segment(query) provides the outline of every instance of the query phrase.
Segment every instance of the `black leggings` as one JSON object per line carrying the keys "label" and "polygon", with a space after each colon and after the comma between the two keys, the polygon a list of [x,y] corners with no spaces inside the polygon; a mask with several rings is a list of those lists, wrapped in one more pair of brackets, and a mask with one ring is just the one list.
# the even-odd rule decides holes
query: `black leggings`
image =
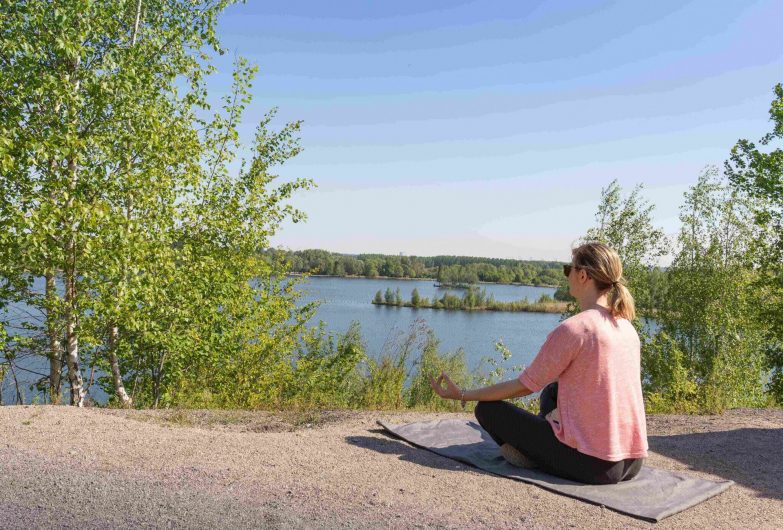
{"label": "black leggings", "polygon": [[642,467],[643,459],[628,459],[617,462],[606,461],[580,452],[564,444],[558,440],[545,416],[557,406],[557,382],[549,385],[542,390],[540,398],[540,414],[537,416],[504,401],[479,402],[474,412],[479,423],[500,446],[507,442],[536,463],[544,470],[554,475],[584,483],[595,484],[615,484],[621,481],[630,480],[638,474]]}

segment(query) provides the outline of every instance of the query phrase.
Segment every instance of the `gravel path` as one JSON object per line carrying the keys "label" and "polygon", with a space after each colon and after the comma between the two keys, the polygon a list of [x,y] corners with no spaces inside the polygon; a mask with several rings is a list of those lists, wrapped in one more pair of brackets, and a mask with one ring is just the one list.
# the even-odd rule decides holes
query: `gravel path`
{"label": "gravel path", "polygon": [[651,454],[648,463],[661,468],[684,471],[706,478],[733,480],[738,484],[719,496],[655,525],[542,490],[534,486],[500,478],[418,449],[384,435],[374,424],[378,418],[401,422],[465,416],[458,414],[363,412],[327,413],[315,416],[241,412],[78,410],[70,407],[24,406],[0,408],[0,528],[106,528],[129,527],[184,528],[343,528],[542,528],[563,527],[596,528],[781,528],[783,520],[783,410],[733,410],[719,416],[649,416],[648,425]]}

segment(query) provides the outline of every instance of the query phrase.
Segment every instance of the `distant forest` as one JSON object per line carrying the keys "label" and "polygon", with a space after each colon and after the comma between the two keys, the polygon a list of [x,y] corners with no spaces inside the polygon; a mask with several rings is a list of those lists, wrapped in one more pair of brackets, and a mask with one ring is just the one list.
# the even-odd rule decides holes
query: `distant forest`
{"label": "distant forest", "polygon": [[562,263],[553,261],[529,261],[459,256],[442,256],[426,257],[373,254],[347,255],[320,250],[287,251],[273,250],[269,252],[277,255],[282,254],[291,266],[291,272],[344,277],[348,276],[404,278],[423,278],[432,279],[446,285],[468,285],[484,282],[556,287],[563,283]]}

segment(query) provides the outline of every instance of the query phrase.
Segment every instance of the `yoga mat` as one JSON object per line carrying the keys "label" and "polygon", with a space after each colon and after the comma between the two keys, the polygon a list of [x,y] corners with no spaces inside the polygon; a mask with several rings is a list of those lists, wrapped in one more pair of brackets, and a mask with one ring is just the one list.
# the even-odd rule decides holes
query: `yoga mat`
{"label": "yoga mat", "polygon": [[499,447],[477,423],[466,420],[448,419],[399,425],[377,422],[388,432],[416,446],[495,474],[533,484],[548,490],[591,503],[604,506],[621,513],[649,521],[656,522],[691,507],[724,491],[732,485],[733,481],[711,481],[645,466],[634,479],[613,485],[589,485],[557,477],[536,469],[526,469],[511,465],[500,455]]}

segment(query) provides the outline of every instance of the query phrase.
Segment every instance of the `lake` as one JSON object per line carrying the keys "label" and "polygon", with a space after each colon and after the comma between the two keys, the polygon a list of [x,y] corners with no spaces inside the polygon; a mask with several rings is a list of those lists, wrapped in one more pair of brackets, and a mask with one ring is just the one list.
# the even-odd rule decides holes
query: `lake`
{"label": "lake", "polygon": [[[440,341],[442,351],[454,351],[461,346],[465,351],[469,366],[474,367],[483,356],[495,354],[495,341],[502,340],[513,354],[510,364],[527,364],[532,360],[547,335],[560,320],[559,314],[516,312],[454,311],[371,305],[371,301],[378,290],[399,289],[404,300],[409,300],[412,291],[415,287],[423,298],[441,297],[447,292],[460,296],[465,291],[435,287],[432,280],[355,279],[312,277],[301,287],[304,301],[322,300],[314,320],[323,320],[331,331],[344,332],[353,320],[359,321],[368,351],[373,356],[383,351],[384,344],[399,332],[408,330],[415,320],[420,319],[433,329]],[[510,285],[484,284],[480,287],[500,301],[528,300],[535,301],[543,294],[554,295],[554,288]]]}
{"label": "lake", "polygon": [[[420,320],[432,329],[441,342],[441,351],[456,351],[461,346],[465,351],[468,368],[475,368],[484,356],[500,357],[495,351],[495,343],[501,339],[514,355],[504,366],[525,365],[532,360],[548,334],[560,320],[559,314],[518,312],[468,312],[410,308],[372,305],[371,301],[379,289],[383,293],[388,287],[394,292],[398,287],[404,300],[409,300],[413,289],[417,289],[423,298],[441,297],[447,292],[461,296],[464,290],[439,288],[430,280],[360,279],[312,277],[299,287],[303,294],[301,303],[319,300],[321,303],[311,324],[315,326],[319,320],[324,322],[328,331],[336,333],[345,332],[352,321],[359,321],[368,353],[374,357],[384,351],[384,345],[408,329],[415,321]],[[535,301],[543,294],[553,295],[555,288],[511,285],[484,284],[480,287],[500,301],[528,300]],[[41,373],[48,373],[48,361],[41,358],[28,358],[20,362],[19,367]],[[26,402],[30,401],[32,393],[28,388],[39,376],[20,370],[16,372],[25,392]],[[10,373],[3,386],[3,403],[14,403],[15,391],[9,384]],[[104,401],[106,397],[96,386],[90,393],[98,402]],[[25,308],[11,306],[11,317],[21,317]],[[85,381],[89,378],[89,366],[82,362]],[[43,281],[39,278],[33,286],[43,291]]]}

